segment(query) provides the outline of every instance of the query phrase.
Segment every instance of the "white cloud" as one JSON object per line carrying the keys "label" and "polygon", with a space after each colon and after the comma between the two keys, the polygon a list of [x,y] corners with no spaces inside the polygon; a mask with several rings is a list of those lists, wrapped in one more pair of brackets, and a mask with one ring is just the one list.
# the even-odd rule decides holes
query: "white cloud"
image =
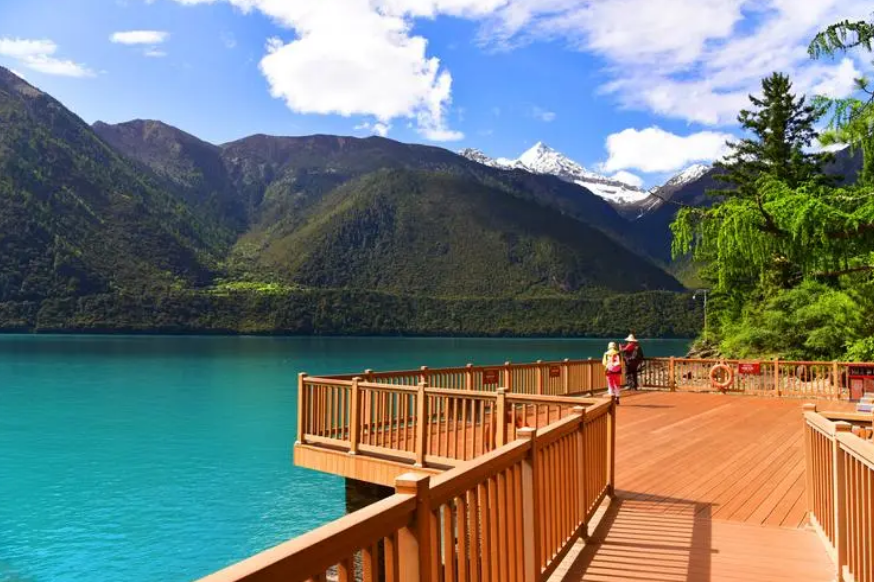
{"label": "white cloud", "polygon": [[611,176],[611,179],[633,186],[637,188],[642,188],[644,184],[644,180],[640,177],[636,175],[626,171],[620,171]]}
{"label": "white cloud", "polygon": [[167,56],[167,53],[164,51],[153,47],[145,50],[143,54],[147,57],[154,58],[162,58]]}
{"label": "white cloud", "polygon": [[554,121],[558,115],[554,112],[537,106],[532,107],[532,114],[535,118],[548,123]]}
{"label": "white cloud", "polygon": [[396,118],[413,119],[419,132],[432,139],[457,139],[461,134],[448,128],[447,113],[451,103],[453,77],[436,55],[429,54],[427,40],[413,32],[416,19],[446,15],[480,22],[479,40],[486,47],[502,50],[537,41],[560,41],[571,49],[592,53],[603,59],[606,78],[600,89],[626,107],[650,111],[659,115],[709,125],[733,124],[739,109],[748,105],[747,94],[758,92],[761,78],[776,70],[788,73],[795,79],[797,92],[841,92],[852,88],[848,80],[856,66],[852,63],[812,62],[806,52],[807,43],[823,25],[845,19],[868,18],[871,10],[870,0],[322,0],[174,0],[187,5],[227,2],[246,12],[258,10],[295,34],[292,39],[273,41],[260,66],[275,97],[283,99],[294,112],[373,116],[385,124]]}
{"label": "white cloud", "polygon": [[648,173],[658,172],[662,173],[680,170],[695,162],[709,162],[723,157],[728,151],[727,141],[734,138],[730,134],[708,131],[694,133],[687,136],[680,136],[663,130],[657,126],[641,130],[631,128],[608,136],[606,144],[609,158],[602,166],[603,170],[609,172],[620,170],[635,169]]}
{"label": "white cloud", "polygon": [[483,44],[501,49],[539,40],[563,40],[572,49],[594,53],[606,60],[608,80],[601,89],[615,96],[623,106],[651,111],[660,115],[711,125],[733,124],[739,109],[748,104],[747,94],[759,92],[761,78],[775,71],[788,72],[796,81],[796,90],[801,93],[821,91],[846,92],[853,89],[849,81],[852,63],[811,62],[805,49],[810,40],[824,25],[844,19],[867,19],[871,14],[870,0],[509,0],[486,19],[480,35]]}
{"label": "white cloud", "polygon": [[862,73],[857,69],[853,60],[849,58],[844,58],[838,68],[828,72],[819,84],[815,85],[812,89],[813,93],[834,98],[843,98],[853,93],[857,86],[856,79],[862,77]]}
{"label": "white cloud", "polygon": [[164,31],[150,30],[135,30],[131,31],[116,32],[110,36],[111,42],[119,44],[132,45],[156,45],[164,43],[169,39],[169,33]]}
{"label": "white cloud", "polygon": [[379,122],[372,123],[368,122],[364,122],[354,127],[355,130],[362,131],[362,130],[381,137],[386,137],[391,129],[391,125]]}
{"label": "white cloud", "polygon": [[39,40],[0,38],[0,55],[14,59],[22,66],[35,71],[51,75],[81,78],[94,76],[94,72],[83,65],[70,60],[55,58],[58,47],[53,41],[45,39]]}
{"label": "white cloud", "polygon": [[452,77],[437,58],[427,54],[427,39],[412,34],[413,18],[444,13],[477,17],[505,0],[320,0],[316,2],[286,2],[278,0],[175,0],[184,4],[200,4],[226,1],[244,11],[258,10],[282,26],[295,31],[293,40],[268,39],[266,54],[261,61],[260,68],[268,82],[271,95],[284,101],[291,110],[300,113],[372,116],[386,127],[396,118],[414,119],[418,133],[433,141],[449,141],[463,138],[463,134],[448,127],[447,115],[451,102]]}

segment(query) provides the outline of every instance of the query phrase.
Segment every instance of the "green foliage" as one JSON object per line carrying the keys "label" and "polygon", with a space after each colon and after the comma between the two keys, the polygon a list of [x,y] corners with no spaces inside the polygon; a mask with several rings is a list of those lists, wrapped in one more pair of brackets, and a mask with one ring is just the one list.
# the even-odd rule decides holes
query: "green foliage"
{"label": "green foliage", "polygon": [[469,298],[447,299],[350,290],[297,290],[263,293],[246,289],[216,293],[195,291],[146,295],[99,295],[47,299],[40,302],[0,303],[0,331],[75,332],[301,334],[354,335],[556,336],[585,337],[623,336],[631,330],[641,337],[691,337],[701,328],[701,306],[687,295],[668,292],[650,292],[626,295],[525,298]]}
{"label": "green foliage", "polygon": [[813,281],[806,281],[795,288],[775,291],[762,301],[754,301],[746,303],[741,317],[725,325],[722,331],[721,351],[729,357],[744,358],[750,357],[775,356],[793,359],[831,360],[836,359],[864,359],[869,353],[864,350],[871,347],[870,339],[874,331],[874,322],[871,318],[874,289],[871,283],[845,288],[837,288]]}
{"label": "green foliage", "polygon": [[[839,144],[849,144],[851,148],[861,148],[863,155],[863,168],[859,177],[859,184],[874,186],[874,91],[866,78],[858,78],[856,82],[857,93],[865,97],[854,96],[843,98],[817,97],[815,103],[820,111],[829,115],[829,123],[820,140],[824,145]],[[826,56],[832,56],[861,47],[871,52],[874,39],[874,23],[845,21],[829,27],[818,35],[810,45],[809,50],[811,57],[817,59]]]}
{"label": "green foliage", "polygon": [[846,20],[827,27],[824,31],[818,33],[810,45],[808,50],[812,58],[820,58],[824,56],[831,56],[858,47],[865,47],[870,53],[874,39],[874,24],[863,21],[854,21]]}

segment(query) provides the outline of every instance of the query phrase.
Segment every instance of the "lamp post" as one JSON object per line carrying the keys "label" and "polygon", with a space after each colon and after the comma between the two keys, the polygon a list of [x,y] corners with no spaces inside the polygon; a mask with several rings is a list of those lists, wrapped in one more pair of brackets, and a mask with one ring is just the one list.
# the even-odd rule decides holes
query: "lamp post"
{"label": "lamp post", "polygon": [[693,294],[693,300],[697,300],[699,294],[703,296],[704,320],[704,335],[705,341],[708,336],[707,308],[708,295],[711,289],[697,289]]}

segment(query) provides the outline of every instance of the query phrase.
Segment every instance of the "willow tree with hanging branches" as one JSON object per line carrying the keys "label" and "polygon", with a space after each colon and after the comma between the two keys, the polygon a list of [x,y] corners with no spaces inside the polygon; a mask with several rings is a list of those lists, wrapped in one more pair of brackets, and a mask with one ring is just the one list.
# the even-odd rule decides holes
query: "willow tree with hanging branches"
{"label": "willow tree with hanging branches", "polygon": [[[730,153],[721,166],[734,187],[710,208],[683,208],[672,225],[674,256],[692,255],[707,266],[701,273],[712,284],[715,310],[715,339],[724,355],[743,357],[767,355],[800,358],[874,357],[874,284],[874,196],[867,182],[840,188],[831,184],[820,168],[825,159],[807,150],[816,136],[813,126],[820,117],[831,112],[829,135],[845,140],[847,128],[840,103],[834,102],[827,108],[821,100],[812,108],[790,93],[791,85],[783,75],[774,75],[763,81],[763,98],[750,97],[755,109],[742,112],[738,120],[751,136],[732,144]],[[833,47],[835,38],[845,43],[866,46],[865,36],[852,39],[835,31],[823,33]]]}
{"label": "willow tree with hanging branches", "polygon": [[[817,97],[813,103],[823,112],[829,114],[830,118],[827,129],[819,139],[824,145],[845,144],[854,149],[861,149],[863,156],[863,168],[859,176],[859,183],[863,185],[874,186],[874,91],[869,80],[863,77],[855,80],[857,96],[843,98]],[[812,59],[832,58],[859,49],[864,49],[871,53],[874,48],[874,22],[854,21],[847,20],[830,26],[816,36],[809,46],[809,53]]]}

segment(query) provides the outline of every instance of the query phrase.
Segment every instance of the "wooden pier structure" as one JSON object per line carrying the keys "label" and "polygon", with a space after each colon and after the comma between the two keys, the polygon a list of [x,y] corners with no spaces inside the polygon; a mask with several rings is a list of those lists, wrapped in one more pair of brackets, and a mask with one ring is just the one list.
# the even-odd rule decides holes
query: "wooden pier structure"
{"label": "wooden pier structure", "polygon": [[[626,393],[618,406],[603,394],[605,383],[600,362],[587,360],[416,370],[299,378],[296,465],[394,488],[394,494],[322,527],[206,577],[204,582],[275,581],[456,582],[756,580],[874,582],[874,414],[853,412],[851,364],[829,362],[762,362],[745,369],[742,362],[673,359],[649,359],[641,376],[643,391]],[[735,367],[738,372],[722,392],[711,390],[710,371],[716,363]]]}

